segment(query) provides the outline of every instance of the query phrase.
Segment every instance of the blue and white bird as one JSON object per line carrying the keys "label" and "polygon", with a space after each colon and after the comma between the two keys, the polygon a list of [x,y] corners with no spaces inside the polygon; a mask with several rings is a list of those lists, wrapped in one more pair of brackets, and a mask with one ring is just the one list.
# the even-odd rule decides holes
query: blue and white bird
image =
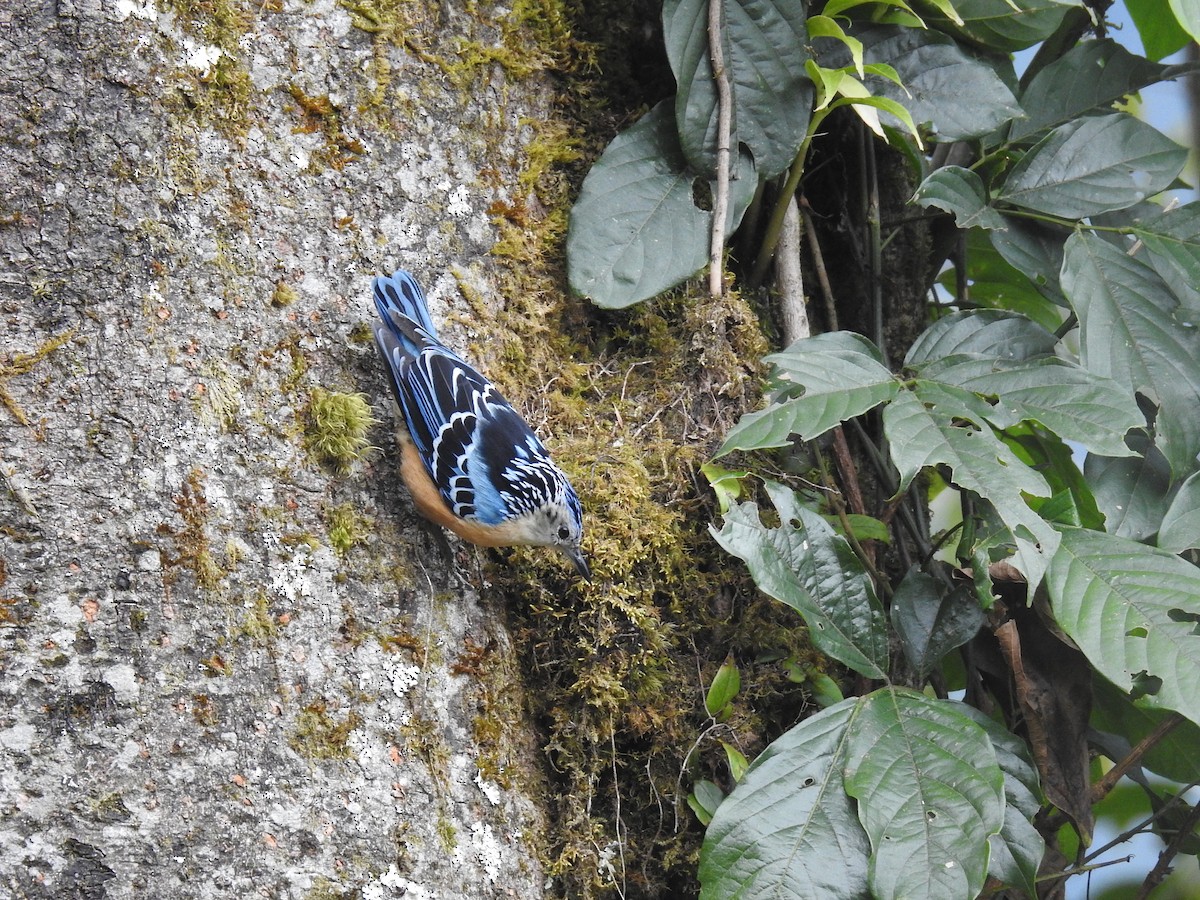
{"label": "blue and white bird", "polygon": [[417,508],[426,518],[474,544],[487,547],[526,545],[553,547],[567,557],[581,576],[590,579],[589,567],[581,552],[582,509],[574,489],[527,423],[502,396],[495,385],[438,340],[422,290],[409,272],[401,271],[374,279],[373,292],[380,319],[374,323],[375,340],[390,375],[392,388],[408,433],[401,435],[401,473]]}

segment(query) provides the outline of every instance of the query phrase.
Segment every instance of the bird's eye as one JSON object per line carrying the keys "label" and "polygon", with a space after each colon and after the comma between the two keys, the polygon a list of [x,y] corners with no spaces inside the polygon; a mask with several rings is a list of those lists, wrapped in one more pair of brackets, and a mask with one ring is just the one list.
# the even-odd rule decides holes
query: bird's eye
{"label": "bird's eye", "polygon": [[570,536],[570,532],[568,528],[564,526],[560,526],[557,533],[558,539],[561,541],[566,541]]}

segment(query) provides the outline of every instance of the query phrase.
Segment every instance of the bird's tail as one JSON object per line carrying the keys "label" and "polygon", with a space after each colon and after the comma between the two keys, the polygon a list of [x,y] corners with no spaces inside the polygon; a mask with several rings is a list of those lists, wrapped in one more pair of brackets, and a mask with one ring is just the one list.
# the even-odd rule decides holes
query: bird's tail
{"label": "bird's tail", "polygon": [[401,324],[389,313],[397,313],[413,322],[432,339],[436,341],[436,333],[423,292],[414,277],[406,270],[397,270],[392,275],[375,277],[373,289],[376,306],[383,321],[394,329]]}

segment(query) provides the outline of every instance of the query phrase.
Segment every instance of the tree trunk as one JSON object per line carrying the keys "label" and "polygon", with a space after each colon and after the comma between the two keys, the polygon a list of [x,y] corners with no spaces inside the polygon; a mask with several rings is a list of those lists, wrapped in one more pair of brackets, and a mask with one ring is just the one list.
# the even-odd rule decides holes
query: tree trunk
{"label": "tree trunk", "polygon": [[[514,198],[532,121],[547,115],[548,94],[536,75],[506,84],[520,49],[487,11],[422,13],[409,4],[284,0],[49,0],[0,6],[0,300],[2,311],[0,450],[6,482],[0,506],[0,894],[19,897],[127,897],[542,896],[546,820],[539,796],[540,763],[499,610],[465,581],[441,536],[417,520],[396,475],[386,385],[368,334],[370,275],[402,265],[423,275],[439,322],[464,307],[459,283],[489,304],[496,291],[486,255],[495,238],[488,208]],[[373,450],[324,451],[317,402],[361,392],[374,400]]]}

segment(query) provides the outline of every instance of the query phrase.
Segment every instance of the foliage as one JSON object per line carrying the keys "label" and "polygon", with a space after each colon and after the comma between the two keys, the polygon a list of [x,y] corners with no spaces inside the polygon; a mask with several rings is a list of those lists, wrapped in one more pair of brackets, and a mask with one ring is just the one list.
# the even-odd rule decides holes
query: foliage
{"label": "foliage", "polygon": [[[774,250],[783,206],[821,191],[856,190],[805,177],[826,132],[867,130],[897,148],[916,186],[909,217],[927,211],[929,259],[894,262],[937,270],[957,245],[928,306],[929,323],[909,346],[887,346],[881,271],[874,271],[875,307],[848,332],[830,328],[771,355],[767,408],[747,415],[728,432],[716,456],[739,454],[736,467],[705,466],[725,513],[714,540],[743,561],[761,591],[800,613],[815,646],[854,674],[856,691],[787,730],[751,764],[726,742],[732,792],[698,776],[689,803],[708,829],[699,867],[704,896],[902,897],[1034,896],[1087,866],[1060,850],[1063,825],[1090,842],[1094,807],[1123,772],[1134,773],[1146,793],[1146,830],[1159,830],[1168,846],[1146,886],[1150,890],[1175,854],[1196,852],[1194,808],[1164,815],[1169,793],[1140,774],[1195,779],[1173,752],[1200,728],[1200,578],[1195,551],[1200,541],[1200,203],[1178,207],[1155,198],[1176,183],[1187,152],[1125,110],[1125,100],[1143,87],[1186,71],[1154,62],[1200,28],[1185,6],[1128,2],[1151,58],[1137,57],[1111,41],[1075,0],[831,0],[806,6],[781,0],[722,0],[722,26],[710,34],[706,2],[674,0],[663,9],[664,38],[677,92],[612,142],[584,182],[567,235],[571,286],[604,308],[633,305],[695,274],[705,263],[718,172],[718,92],[709,50],[719,41],[729,78],[733,167],[726,230],[739,244],[731,262],[752,287]],[[736,659],[730,658],[712,680],[705,706],[715,735],[740,701]],[[1089,785],[1091,751],[1116,762],[1116,774]],[[955,515],[931,535],[930,504],[939,493]],[[866,217],[862,242],[887,245],[877,209]],[[1038,48],[1018,79],[1011,54]],[[809,268],[824,274],[820,243],[809,248]]]}

